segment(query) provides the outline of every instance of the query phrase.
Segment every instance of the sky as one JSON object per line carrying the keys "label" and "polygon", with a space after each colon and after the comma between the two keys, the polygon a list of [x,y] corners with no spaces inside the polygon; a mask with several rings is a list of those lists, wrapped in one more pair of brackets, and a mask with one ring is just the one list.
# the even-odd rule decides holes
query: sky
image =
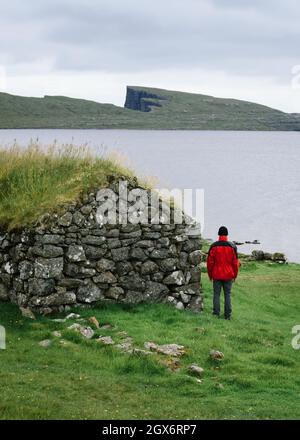
{"label": "sky", "polygon": [[127,85],[147,86],[249,100],[260,103],[289,112],[300,112],[300,0],[25,0],[0,0],[0,91],[27,96],[63,95],[123,105]]}

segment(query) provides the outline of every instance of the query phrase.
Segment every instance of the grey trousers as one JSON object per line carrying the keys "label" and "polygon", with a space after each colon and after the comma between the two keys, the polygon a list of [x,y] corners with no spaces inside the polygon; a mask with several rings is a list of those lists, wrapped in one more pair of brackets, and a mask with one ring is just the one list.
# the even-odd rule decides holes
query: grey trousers
{"label": "grey trousers", "polygon": [[230,318],[232,310],[231,305],[231,296],[232,280],[225,281],[221,280],[213,280],[213,288],[214,292],[213,299],[213,314],[217,315],[218,317],[220,314],[220,296],[222,288],[223,288],[224,292],[224,300],[225,298],[224,306],[224,310],[225,318]]}

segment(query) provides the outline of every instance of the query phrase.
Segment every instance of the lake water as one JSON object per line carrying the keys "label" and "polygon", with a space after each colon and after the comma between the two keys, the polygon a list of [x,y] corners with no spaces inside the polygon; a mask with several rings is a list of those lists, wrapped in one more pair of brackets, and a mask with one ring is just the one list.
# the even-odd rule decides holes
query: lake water
{"label": "lake water", "polygon": [[55,140],[61,143],[87,144],[102,151],[116,151],[126,156],[131,166],[140,174],[154,176],[158,178],[158,187],[179,188],[202,188],[205,192],[205,225],[203,235],[208,238],[215,238],[218,227],[222,224],[228,226],[231,240],[241,241],[258,239],[262,245],[244,246],[238,247],[242,251],[248,252],[254,249],[262,249],[266,251],[280,251],[286,253],[290,261],[300,262],[300,240],[298,236],[300,221],[300,206],[299,202],[300,182],[300,133],[294,132],[170,131],[118,130],[0,130],[0,144],[9,145],[15,141],[24,146],[32,139],[38,138],[41,143],[50,144]]}

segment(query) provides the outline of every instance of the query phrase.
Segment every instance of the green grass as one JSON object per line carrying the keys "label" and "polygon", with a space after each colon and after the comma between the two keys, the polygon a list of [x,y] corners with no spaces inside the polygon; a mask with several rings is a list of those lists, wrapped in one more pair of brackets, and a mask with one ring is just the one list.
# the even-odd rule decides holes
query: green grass
{"label": "green grass", "polygon": [[110,180],[117,180],[121,175],[129,180],[134,179],[133,173],[122,165],[115,159],[107,157],[95,157],[84,147],[75,147],[71,145],[54,146],[47,148],[32,144],[26,149],[22,149],[17,146],[9,148],[0,148],[0,227],[11,229],[31,225],[42,215],[62,209],[64,205],[76,201],[90,190],[101,187],[105,187]]}
{"label": "green grass", "polygon": [[[146,113],[116,106],[109,104],[101,104],[96,102],[59,96],[46,96],[42,98],[23,97],[0,93],[0,128],[116,128],[139,129],[188,129],[211,130],[300,130],[300,120],[299,115],[288,114],[265,106],[241,100],[218,98],[211,96],[144,87],[132,86],[128,89],[140,90],[163,97],[163,100],[149,99],[152,101],[161,103],[161,107],[153,107],[151,111]],[[145,97],[144,101],[150,101]]]}
{"label": "green grass", "polygon": [[[300,265],[280,265],[252,262],[243,264],[240,276],[233,289],[233,320],[229,322],[211,315],[211,285],[204,273],[205,311],[200,314],[178,311],[167,305],[143,305],[135,306],[107,305],[80,312],[83,317],[96,316],[101,323],[111,323],[115,328],[96,332],[112,336],[114,340],[119,341],[118,331],[125,331],[134,338],[135,345],[142,347],[145,341],[183,344],[189,351],[183,358],[181,372],[171,372],[158,362],[163,356],[141,357],[118,352],[116,348],[100,346],[95,340],[87,341],[65,329],[67,324],[56,323],[42,316],[35,321],[25,320],[14,305],[1,303],[0,308],[0,323],[7,329],[7,349],[0,351],[1,370],[0,375],[1,396],[0,401],[0,418],[5,419],[126,419],[213,419],[300,419],[300,373],[299,360],[300,352],[291,347],[292,327],[299,323],[300,309],[299,291]],[[58,339],[47,349],[40,347],[37,342],[50,337],[53,330],[61,330],[69,345],[61,346]],[[187,368],[194,361],[206,370],[201,384],[187,373]],[[211,349],[221,350],[226,356],[220,363],[213,363],[208,356]]]}

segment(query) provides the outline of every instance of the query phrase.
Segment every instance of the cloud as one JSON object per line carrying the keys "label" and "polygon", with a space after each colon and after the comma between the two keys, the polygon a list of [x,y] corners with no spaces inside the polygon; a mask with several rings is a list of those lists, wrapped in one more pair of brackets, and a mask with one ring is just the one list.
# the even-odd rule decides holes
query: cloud
{"label": "cloud", "polygon": [[254,0],[247,2],[240,0],[65,0],[11,0],[1,6],[0,27],[0,64],[6,67],[8,75],[23,74],[37,74],[48,69],[49,73],[66,72],[98,72],[129,75],[151,71],[190,70],[218,71],[223,74],[244,77],[265,77],[282,84],[290,81],[292,65],[299,64],[300,21],[300,6],[298,0]]}

